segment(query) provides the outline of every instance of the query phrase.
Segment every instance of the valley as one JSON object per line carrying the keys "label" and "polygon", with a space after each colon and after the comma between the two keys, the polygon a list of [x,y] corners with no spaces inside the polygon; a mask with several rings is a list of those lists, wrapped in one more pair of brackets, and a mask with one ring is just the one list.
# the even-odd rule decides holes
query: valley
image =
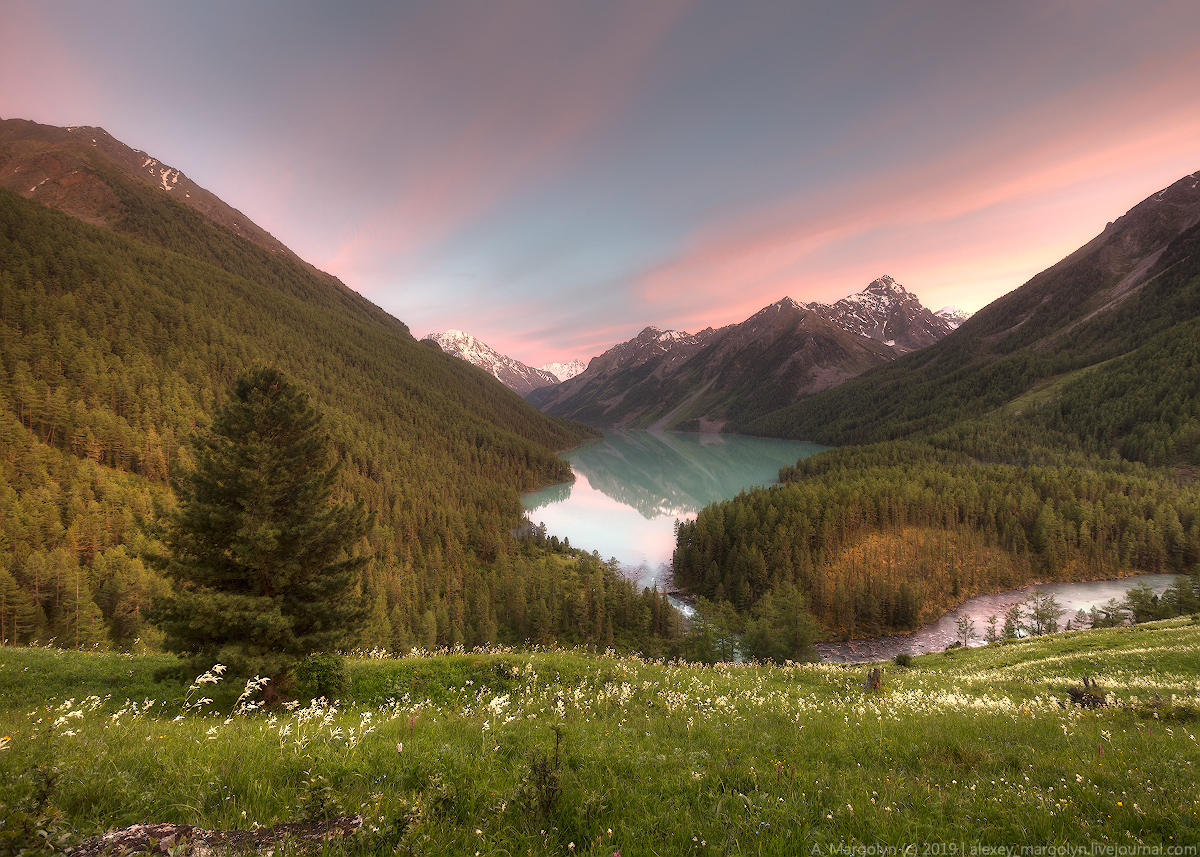
{"label": "valley", "polygon": [[[241,236],[174,172],[94,129],[54,129],[7,119],[0,140],[5,175],[72,218],[10,193],[4,200],[3,292],[9,508],[2,616],[6,638],[26,642],[53,638],[121,648],[157,646],[149,611],[168,586],[144,561],[159,548],[152,521],[172,502],[171,475],[191,464],[189,444],[242,366],[271,361],[304,385],[326,411],[342,467],[338,492],[362,499],[375,522],[360,548],[369,559],[362,592],[372,618],[360,642],[388,648],[544,640],[617,640],[655,652],[680,651],[678,620],[664,621],[615,565],[588,554],[609,539],[597,535],[564,549],[565,531],[523,541],[521,493],[574,478],[557,452],[599,435],[594,426],[706,429],[819,441],[836,448],[805,462],[780,462],[782,486],[711,498],[679,527],[672,565],[676,584],[747,621],[776,587],[795,587],[826,634],[855,636],[912,629],[976,594],[1036,579],[1100,579],[1139,572],[1189,572],[1200,557],[1200,518],[1191,467],[1200,438],[1192,331],[1198,315],[1194,245],[1200,198],[1190,176],[1141,203],[1079,251],[973,317],[931,312],[890,276],[835,304],[801,304],[786,297],[742,323],[692,334],[648,328],[564,380],[507,359],[465,333],[417,343],[404,325],[247,227]],[[539,413],[498,382],[501,364],[520,372]],[[527,583],[541,574],[561,581],[548,605]],[[457,348],[492,362],[483,370],[441,352]],[[643,460],[633,484],[659,467]],[[578,610],[594,616],[578,638]],[[666,555],[634,561],[656,568]]]}
{"label": "valley", "polygon": [[1103,4],[555,2],[296,4],[17,3],[0,20],[0,360],[0,857],[659,857],[1200,857],[1200,205],[1198,4]]}

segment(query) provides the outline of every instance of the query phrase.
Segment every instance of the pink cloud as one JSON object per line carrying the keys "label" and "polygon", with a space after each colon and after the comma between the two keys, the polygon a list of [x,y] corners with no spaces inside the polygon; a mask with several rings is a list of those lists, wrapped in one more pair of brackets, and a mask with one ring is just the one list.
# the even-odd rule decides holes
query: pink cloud
{"label": "pink cloud", "polygon": [[694,325],[737,320],[788,293],[800,300],[833,300],[859,288],[878,274],[910,272],[913,285],[979,307],[1075,249],[1133,204],[1200,165],[1200,117],[1190,93],[1199,63],[1195,50],[1172,67],[1150,66],[1150,84],[1174,76],[1174,86],[1156,86],[1148,96],[1145,80],[1132,79],[1087,98],[1072,92],[1017,112],[1007,124],[933,151],[919,161],[865,169],[855,176],[836,176],[763,205],[702,225],[677,256],[646,272],[635,285],[638,298]]}

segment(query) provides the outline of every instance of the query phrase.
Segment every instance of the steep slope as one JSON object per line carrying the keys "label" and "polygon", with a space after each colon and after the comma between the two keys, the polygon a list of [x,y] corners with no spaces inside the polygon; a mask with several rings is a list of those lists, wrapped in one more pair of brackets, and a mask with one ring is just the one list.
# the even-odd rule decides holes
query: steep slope
{"label": "steep slope", "polygon": [[[881,440],[944,428],[964,419],[979,417],[1054,383],[1050,400],[1038,400],[1045,420],[1045,406],[1088,375],[1090,385],[1115,372],[1128,373],[1139,349],[1157,343],[1156,348],[1183,347],[1200,312],[1200,255],[1197,251],[1197,226],[1200,222],[1200,175],[1188,176],[1146,199],[1112,223],[1095,239],[1014,291],[985,307],[936,345],[872,371],[842,387],[757,420],[745,420],[736,427],[746,432],[809,439],[835,444]],[[1140,380],[1149,389],[1159,389],[1161,376],[1147,369]],[[1071,432],[1088,431],[1087,420],[1075,419]]]}
{"label": "steep slope", "polygon": [[925,308],[916,297],[886,274],[872,282],[864,291],[841,300],[830,306],[814,303],[805,306],[846,330],[884,343],[894,348],[897,353],[903,353],[927,347],[940,340],[955,327],[950,322]]}
{"label": "steep slope", "polygon": [[597,425],[628,428],[677,428],[713,431],[731,417],[765,413],[793,399],[828,387],[892,358],[891,349],[881,343],[849,333],[786,297],[741,323],[717,330],[707,329],[695,335],[647,328],[634,340],[622,344],[594,359],[584,373],[554,388],[536,392],[530,400],[549,413]]}
{"label": "steep slope", "polygon": [[786,297],[739,324],[695,334],[647,328],[635,339],[615,347],[592,361],[583,373],[557,387],[537,390],[526,398],[549,413],[607,427],[713,430],[754,419],[786,404],[841,383],[904,352],[925,347],[946,335],[953,326],[923,307],[917,298],[887,276],[875,280],[862,292],[832,304],[800,304]]}
{"label": "steep slope", "polygon": [[[125,145],[100,128],[88,126],[55,127],[20,119],[0,120],[0,185],[28,199],[35,200],[91,224],[104,226],[194,257],[209,237],[193,228],[181,228],[178,222],[168,235],[166,227],[174,218],[162,208],[163,200],[169,197],[203,215],[202,223],[220,226],[275,255],[304,267],[311,278],[348,291],[339,280],[304,261],[257,224],[182,173],[142,151]],[[206,259],[221,264],[210,246]]]}
{"label": "steep slope", "polygon": [[679,529],[673,564],[676,581],[695,592],[749,610],[785,582],[802,588],[809,609],[836,633],[851,635],[908,629],[977,593],[1006,589],[1028,581],[1111,578],[1137,572],[1191,574],[1179,591],[1200,593],[1200,270],[1200,174],[1190,175],[1143,201],[1075,253],[973,316],[941,342],[741,428],[839,445],[781,471],[779,488],[756,491],[707,509]]}
{"label": "steep slope", "polygon": [[66,189],[55,199],[69,209],[102,199],[114,204],[103,226],[91,225],[2,189],[0,195],[0,427],[5,455],[0,462],[0,506],[4,511],[0,561],[23,595],[20,639],[73,635],[86,645],[110,639],[122,646],[151,631],[142,623],[152,595],[163,586],[138,558],[153,547],[155,505],[171,504],[170,477],[189,462],[188,435],[204,427],[239,370],[254,364],[275,365],[309,393],[323,414],[343,464],[339,493],[363,498],[376,524],[360,548],[372,557],[363,594],[375,607],[363,639],[398,648],[496,639],[514,626],[500,619],[496,603],[524,572],[510,561],[500,573],[479,564],[516,550],[510,533],[521,519],[519,492],[572,477],[553,453],[595,433],[542,415],[486,373],[412,338],[404,324],[287,252],[274,252],[235,234],[176,198],[175,192],[139,179],[86,149],[72,167],[40,186]]}
{"label": "steep slope", "polygon": [[[693,335],[678,331],[662,331],[655,327],[646,327],[635,339],[620,344],[592,359],[584,371],[555,387],[535,391],[526,399],[547,413],[573,412],[579,415],[575,418],[596,425],[619,427],[647,427],[633,423],[646,410],[638,404],[624,402],[631,390],[639,385],[657,386],[682,363],[699,351],[712,335],[711,329]],[[635,412],[632,419],[621,419],[632,407]],[[636,393],[633,400],[641,401]]]}
{"label": "steep slope", "polygon": [[514,358],[501,354],[469,334],[455,329],[438,334],[429,334],[423,339],[437,343],[444,352],[477,366],[490,374],[511,390],[523,396],[538,388],[559,383],[558,377],[546,371],[530,367]]}
{"label": "steep slope", "polygon": [[139,150],[128,147],[100,128],[87,126],[54,127],[19,119],[0,120],[0,184],[28,199],[32,199],[96,225],[115,226],[125,213],[120,196],[104,179],[105,170],[114,168],[128,177],[134,177],[204,214],[207,218],[274,254],[294,256],[289,249],[259,226],[182,173]]}

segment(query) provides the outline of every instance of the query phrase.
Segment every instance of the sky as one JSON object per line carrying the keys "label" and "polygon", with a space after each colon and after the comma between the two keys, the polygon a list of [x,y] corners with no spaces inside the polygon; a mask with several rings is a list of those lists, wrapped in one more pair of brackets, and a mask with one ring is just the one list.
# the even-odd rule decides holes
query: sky
{"label": "sky", "polygon": [[889,274],[934,310],[952,304],[974,312],[1070,253],[1142,199],[1200,168],[1200,5],[1191,0],[1030,2],[673,0],[329,2],[232,0],[0,0],[0,116],[57,125],[95,125],[178,170],[240,210],[299,254],[407,323],[415,336],[457,328],[530,365],[592,357],[650,326],[691,332],[741,321],[780,298],[831,303]]}

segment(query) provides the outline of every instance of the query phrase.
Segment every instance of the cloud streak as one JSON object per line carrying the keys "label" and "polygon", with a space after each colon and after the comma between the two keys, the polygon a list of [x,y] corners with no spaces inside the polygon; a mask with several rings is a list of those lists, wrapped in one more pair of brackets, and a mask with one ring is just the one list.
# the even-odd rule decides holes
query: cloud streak
{"label": "cloud streak", "polygon": [[549,2],[397,4],[363,0],[335,10],[316,2],[166,6],[143,0],[100,5],[73,0],[5,3],[0,40],[0,113],[54,124],[93,123],[189,174],[288,244],[423,333],[457,327],[530,364],[592,356],[650,324],[689,330],[739,321],[781,296],[832,302],[888,272],[935,308],[951,302],[975,310],[1090,239],[1109,220],[1200,164],[1200,116],[1193,91],[1200,76],[1200,9],[1191,3],[1035,2],[971,5],[943,0],[814,5],[668,0],[567,5]]}

